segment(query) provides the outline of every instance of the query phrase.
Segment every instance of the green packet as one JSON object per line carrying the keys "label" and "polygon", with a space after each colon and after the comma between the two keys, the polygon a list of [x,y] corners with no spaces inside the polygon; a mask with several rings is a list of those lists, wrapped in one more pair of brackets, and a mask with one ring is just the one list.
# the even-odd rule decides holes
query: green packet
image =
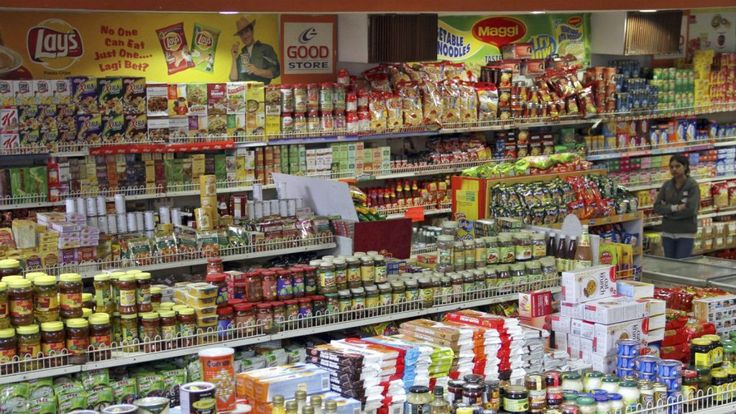
{"label": "green packet", "polygon": [[85,389],[90,390],[95,387],[99,386],[104,385],[106,386],[110,384],[110,380],[109,371],[106,369],[101,369],[99,370],[89,371],[85,371],[79,374],[80,379]]}
{"label": "green packet", "polygon": [[155,397],[162,397],[164,394],[164,381],[162,376],[157,373],[145,371],[141,371],[134,374],[137,384],[137,394],[138,398]]}
{"label": "green packet", "polygon": [[29,402],[28,400],[30,391],[28,383],[18,383],[4,386],[0,389],[0,412],[4,413],[23,414],[29,414]]}
{"label": "green packet", "polygon": [[187,372],[186,368],[174,368],[176,369],[161,370],[160,373],[163,378],[164,388],[164,397],[168,398],[172,403],[173,406],[179,405],[179,400],[180,392],[179,387],[187,382]]}
{"label": "green packet", "polygon": [[191,52],[192,58],[195,64],[195,68],[206,73],[212,73],[214,70],[215,59],[220,30],[199,23],[195,23],[191,47]]}
{"label": "green packet", "polygon": [[107,385],[99,385],[89,389],[88,406],[92,409],[99,411],[103,408],[107,407],[111,405],[115,402],[115,398],[113,389]]}
{"label": "green packet", "polygon": [[30,390],[30,398],[29,396],[30,410],[31,414],[57,414],[57,400],[54,392],[53,381],[50,377],[31,381],[28,382]]}
{"label": "green packet", "polygon": [[114,402],[117,404],[132,404],[137,398],[137,382],[135,378],[125,377],[111,381],[110,385],[114,394]]}
{"label": "green packet", "polygon": [[67,377],[63,377],[55,380],[54,391],[57,398],[59,411],[66,413],[75,410],[87,409],[88,395],[82,384]]}

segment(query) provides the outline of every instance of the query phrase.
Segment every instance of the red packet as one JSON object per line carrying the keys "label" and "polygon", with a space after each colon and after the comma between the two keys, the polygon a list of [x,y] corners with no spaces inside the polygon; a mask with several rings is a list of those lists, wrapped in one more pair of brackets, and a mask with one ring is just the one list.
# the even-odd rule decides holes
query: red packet
{"label": "red packet", "polygon": [[159,29],[156,32],[167,62],[168,74],[173,74],[195,66],[189,49],[187,43],[184,31],[183,23],[178,23],[167,27]]}

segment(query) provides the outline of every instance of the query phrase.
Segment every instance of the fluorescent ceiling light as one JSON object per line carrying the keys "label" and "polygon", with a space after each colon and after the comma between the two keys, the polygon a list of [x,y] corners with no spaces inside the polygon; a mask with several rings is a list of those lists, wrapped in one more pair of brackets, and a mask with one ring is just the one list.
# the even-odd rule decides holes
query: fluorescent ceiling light
{"label": "fluorescent ceiling light", "polygon": [[658,11],[654,9],[645,9],[643,10],[639,10],[639,12],[644,13],[655,13]]}
{"label": "fluorescent ceiling light", "polygon": [[239,12],[235,11],[220,11],[219,14],[226,15],[231,15],[236,14]]}
{"label": "fluorescent ceiling light", "polygon": [[544,14],[547,12],[543,11],[532,11],[531,14]]}

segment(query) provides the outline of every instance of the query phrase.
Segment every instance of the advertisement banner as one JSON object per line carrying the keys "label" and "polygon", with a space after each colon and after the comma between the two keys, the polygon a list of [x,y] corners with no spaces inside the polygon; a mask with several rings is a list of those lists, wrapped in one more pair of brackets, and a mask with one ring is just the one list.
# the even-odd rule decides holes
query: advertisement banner
{"label": "advertisement banner", "polygon": [[333,81],[336,76],[337,42],[336,15],[282,15],[281,20],[281,30],[282,82],[287,83]]}
{"label": "advertisement banner", "polygon": [[74,75],[101,77],[137,76],[146,78],[148,82],[184,83],[189,82],[219,82],[252,80],[279,83],[281,72],[279,38],[279,16],[274,14],[247,15],[243,14],[225,15],[209,13],[112,13],[106,12],[76,13],[2,12],[0,16],[0,37],[4,42],[0,48],[0,79],[56,79]]}
{"label": "advertisement banner", "polygon": [[552,14],[497,16],[440,16],[438,24],[438,59],[465,63],[472,70],[478,74],[480,67],[488,63],[502,59],[502,46],[513,43],[531,43],[533,58],[543,59],[553,54],[562,55],[573,55],[586,66],[590,58],[590,16],[586,13],[575,14]]}
{"label": "advertisement banner", "polygon": [[688,42],[687,46],[688,56],[692,57],[694,51],[702,49],[712,49],[718,52],[736,52],[736,9],[723,9],[716,12],[710,11],[691,10],[689,17]]}

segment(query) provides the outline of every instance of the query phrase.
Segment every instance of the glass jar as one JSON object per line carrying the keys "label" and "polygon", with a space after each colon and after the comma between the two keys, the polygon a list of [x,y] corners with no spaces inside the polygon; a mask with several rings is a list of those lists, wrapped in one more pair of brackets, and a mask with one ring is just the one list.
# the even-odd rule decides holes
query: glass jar
{"label": "glass jar", "polygon": [[515,263],[510,266],[511,285],[512,283],[514,290],[520,290],[524,289],[527,279],[525,265],[524,263]]}
{"label": "glass jar", "polygon": [[710,358],[711,356],[711,341],[705,338],[696,338],[691,341],[691,356],[690,360],[692,365],[696,368],[711,368],[711,362]]}
{"label": "glass jar", "polygon": [[309,265],[310,266],[303,266],[304,275],[305,295],[307,296],[316,294],[317,288],[317,284],[318,274],[317,267]]}
{"label": "glass jar", "polygon": [[388,279],[387,268],[387,264],[384,256],[380,255],[373,256],[375,277],[374,280],[376,284],[385,283]]}
{"label": "glass jar", "polygon": [[465,293],[469,293],[473,291],[475,287],[475,278],[473,274],[468,271],[464,271],[459,273],[463,276],[463,292]]}
{"label": "glass jar", "polygon": [[157,341],[161,339],[160,320],[159,314],[155,312],[140,313],[139,334],[140,341],[143,343],[142,350],[147,353],[160,351],[160,347]]}
{"label": "glass jar", "polygon": [[80,318],[73,318],[66,321],[66,346],[68,353],[68,362],[71,364],[83,364],[87,362],[87,352],[90,344],[89,331],[89,324],[87,320]]}
{"label": "glass jar", "polygon": [[336,258],[333,262],[335,269],[335,277],[336,289],[339,290],[348,288],[348,275],[347,268],[348,268],[346,260],[343,258]]}
{"label": "glass jar", "polygon": [[498,276],[497,272],[497,268],[494,264],[494,266],[487,266],[484,268],[485,280],[485,289],[491,290],[495,290],[497,288]]}
{"label": "glass jar", "polygon": [[390,283],[383,283],[378,285],[379,293],[379,305],[383,307],[383,306],[387,306],[392,304],[392,289]]}
{"label": "glass jar", "polygon": [[444,236],[449,236],[454,239],[456,237],[459,227],[459,221],[447,220],[442,222],[441,229],[441,234]]}
{"label": "glass jar", "polygon": [[465,265],[465,249],[463,241],[455,241],[453,245],[453,270],[457,272],[465,270],[466,266]]}
{"label": "glass jar", "polygon": [[423,277],[418,279],[419,296],[423,307],[426,308],[432,307],[434,303],[434,298],[433,293],[432,284],[429,278]]}
{"label": "glass jar", "polygon": [[682,386],[681,391],[683,403],[687,406],[694,407],[698,403],[695,399],[699,392],[705,392],[701,388],[697,371],[693,370],[684,370],[682,373]]}
{"label": "glass jar", "polygon": [[612,414],[624,414],[624,407],[623,398],[620,394],[616,393],[611,393],[613,394],[608,394],[610,410],[609,413]]}
{"label": "glass jar", "polygon": [[9,312],[8,295],[8,290],[7,283],[0,281],[0,330],[9,328],[10,326]]}
{"label": "glass jar", "polygon": [[122,315],[137,314],[137,298],[136,300],[137,284],[136,279],[134,275],[124,274],[119,277],[116,284],[118,292],[118,298],[117,302],[118,306],[118,312]]}
{"label": "glass jar", "polygon": [[602,382],[604,375],[603,373],[596,371],[591,371],[586,373],[583,379],[584,391],[589,392],[596,389],[601,389],[602,386]]}
{"label": "glass jar", "polygon": [[263,326],[264,332],[269,332],[273,330],[273,316],[271,307],[271,303],[261,303],[256,306],[257,310],[257,314],[256,318],[258,324]]}
{"label": "glass jar", "polygon": [[94,309],[95,305],[94,297],[91,293],[87,293],[83,292],[82,295],[82,308],[91,310]]}
{"label": "glass jar", "polygon": [[515,262],[516,254],[515,248],[512,236],[510,233],[500,233],[498,237],[499,255],[499,263],[506,264],[510,264]]}
{"label": "glass jar", "polygon": [[351,310],[361,310],[365,308],[365,292],[364,288],[356,288],[350,290],[352,298],[351,301]]}
{"label": "glass jar", "polygon": [[14,259],[4,259],[0,261],[0,279],[8,276],[21,275],[22,272],[19,260]]}
{"label": "glass jar", "polygon": [[474,285],[474,290],[477,291],[482,292],[484,291],[486,287],[485,282],[485,273],[484,269],[475,269],[470,272],[474,275],[475,282]]}
{"label": "glass jar", "polygon": [[46,322],[41,324],[41,351],[46,358],[47,363],[45,364],[50,367],[54,367],[66,364],[66,356],[63,352],[66,346],[65,332],[63,323],[58,321]]}
{"label": "glass jar", "polygon": [[510,413],[527,413],[529,409],[528,393],[526,389],[522,386],[511,385],[506,388],[503,394],[503,411]]}
{"label": "glass jar", "polygon": [[392,303],[395,304],[401,303],[406,301],[406,293],[405,295],[406,287],[403,281],[391,281],[390,283],[392,291]]}
{"label": "glass jar", "polygon": [[545,390],[528,390],[529,400],[529,414],[542,414],[545,410],[547,406],[547,394]]}
{"label": "glass jar", "polygon": [[486,261],[487,259],[487,253],[486,238],[482,237],[483,238],[478,238],[474,240],[475,258],[475,263],[477,267],[483,267],[487,265]]}
{"label": "glass jar", "polygon": [[312,298],[306,297],[298,300],[299,306],[299,318],[308,318],[312,317],[313,313],[312,304]]}
{"label": "glass jar", "polygon": [[7,364],[12,361],[13,361],[17,354],[17,341],[15,329],[11,328],[7,328],[5,329],[0,329],[0,374],[5,375],[10,373],[14,373],[15,369],[11,366]]}
{"label": "glass jar", "polygon": [[162,299],[162,292],[160,287],[156,286],[152,286],[151,289],[151,302],[153,309],[153,311],[159,311]]}
{"label": "glass jar", "polygon": [[[33,310],[33,290],[31,281],[24,279],[13,279],[8,282],[8,296],[10,315],[10,322],[15,326],[22,326],[32,324],[34,319]],[[78,299],[80,299],[79,305],[80,317],[81,315],[81,291]]]}
{"label": "glass jar", "polygon": [[547,395],[546,400],[548,408],[553,408],[560,407],[563,402],[563,391],[561,387],[548,387],[546,393]]}
{"label": "glass jar", "polygon": [[285,312],[284,316],[286,319],[286,321],[295,321],[299,316],[299,303],[297,299],[285,300]]}
{"label": "glass jar", "polygon": [[361,279],[364,286],[372,285],[375,284],[375,276],[376,278],[375,270],[375,266],[373,257],[367,255],[360,258],[361,262]]}
{"label": "glass jar", "polygon": [[292,279],[292,292],[294,298],[300,298],[305,296],[305,273],[303,268],[299,266],[295,266],[288,269],[291,273]]}
{"label": "glass jar", "polygon": [[378,289],[375,285],[373,286],[367,286],[364,288],[366,296],[366,303],[365,305],[367,309],[377,308],[379,305],[379,294]]}
{"label": "glass jar", "polygon": [[545,257],[539,260],[542,267],[542,275],[545,286],[548,286],[548,283],[555,280],[559,278],[559,274],[557,270],[555,259],[552,257]]}
{"label": "glass jar", "polygon": [[640,400],[640,393],[637,382],[632,380],[625,380],[619,384],[619,389],[618,394],[622,395],[623,403],[624,407],[626,411],[636,411],[636,407]]}
{"label": "glass jar", "polygon": [[362,286],[361,266],[360,260],[355,257],[349,257],[345,259],[346,261],[346,267],[348,288],[354,288]]}
{"label": "glass jar", "polygon": [[271,301],[276,300],[277,296],[277,292],[276,273],[271,270],[265,270],[261,272],[262,290],[262,301]]}
{"label": "glass jar", "polygon": [[715,368],[720,368],[723,364],[723,359],[724,349],[719,335],[713,335],[705,335],[701,338],[711,341],[711,347],[710,358],[711,366]]}
{"label": "glass jar", "polygon": [[[327,312],[327,298],[321,295],[317,295],[312,297],[312,314],[315,316],[324,316]],[[337,295],[335,294],[329,294],[332,295]]]}
{"label": "glass jar", "polygon": [[486,261],[486,265],[496,265],[501,263],[500,256],[501,252],[500,251],[499,239],[495,236],[487,237]]}
{"label": "glass jar", "polygon": [[210,284],[216,286],[217,290],[216,303],[219,306],[223,305],[227,303],[229,299],[228,293],[227,274],[223,273],[210,273],[206,275],[205,281]]}
{"label": "glass jar", "polygon": [[328,261],[324,261],[319,265],[318,276],[318,281],[317,292],[321,294],[332,293],[337,292],[337,288],[335,276],[335,268],[334,263]]}
{"label": "glass jar", "polygon": [[464,240],[463,243],[464,257],[465,255],[464,261],[466,269],[476,269],[475,252],[475,240]]}
{"label": "glass jar", "polygon": [[[716,404],[720,404],[729,399],[730,399],[730,395],[727,391],[727,388],[729,385],[728,373],[721,369],[713,369],[711,372],[711,386],[713,395],[713,399]],[[20,335],[19,337],[19,345],[20,343]]]}
{"label": "glass jar", "polygon": [[515,256],[516,261],[524,261],[531,260],[533,256],[531,235],[526,232],[518,232],[513,237]]}
{"label": "glass jar", "polygon": [[533,260],[525,262],[526,282],[529,284],[528,289],[531,290],[537,290],[542,288],[542,281],[544,278],[542,273],[541,264],[538,260]]}
{"label": "glass jar", "polygon": [[484,386],[480,384],[466,383],[463,386],[463,402],[469,406],[481,405],[483,402],[483,394]]}
{"label": "glass jar", "polygon": [[582,379],[579,373],[573,372],[569,372],[562,375],[562,388],[565,390],[571,390],[573,391],[582,392],[584,388]]}
{"label": "glass jar", "polygon": [[224,271],[223,263],[222,258],[218,257],[209,257],[207,260],[206,274],[217,273],[223,273]]}
{"label": "glass jar", "polygon": [[338,292],[338,311],[341,313],[347,312],[351,310],[352,302],[352,295],[350,290],[342,290]]}
{"label": "glass jar", "polygon": [[217,328],[218,336],[221,341],[232,339],[233,337],[231,330],[233,322],[233,308],[230,306],[223,306],[218,308],[216,312],[218,317]]}
{"label": "glass jar", "polygon": [[39,368],[38,360],[37,359],[41,353],[41,337],[38,325],[34,324],[16,328],[17,344],[17,353],[21,360],[27,361],[21,364],[21,370],[34,370]]}
{"label": "glass jar", "polygon": [[245,297],[244,297],[247,302],[253,303],[260,302],[263,297],[263,288],[260,275],[258,271],[250,271],[245,274]]}
{"label": "glass jar", "polygon": [[532,259],[539,259],[547,255],[546,248],[546,239],[544,233],[533,233],[531,237]]}
{"label": "glass jar", "polygon": [[235,316],[235,324],[241,335],[252,335],[255,330],[256,318],[256,305],[252,303],[241,303],[234,306]]}
{"label": "glass jar", "polygon": [[196,332],[196,317],[194,309],[189,307],[181,308],[177,313],[177,320],[178,330],[180,338],[179,345],[183,347],[193,346],[196,340],[194,336]]}
{"label": "glass jar", "polygon": [[407,403],[408,413],[430,413],[430,406],[432,399],[429,388],[425,386],[412,386],[409,390],[406,401]]}
{"label": "glass jar", "polygon": [[339,293],[332,293],[324,295],[325,301],[325,306],[324,315],[333,315],[339,311]]}
{"label": "glass jar", "polygon": [[545,390],[545,385],[544,378],[541,373],[537,372],[532,372],[525,375],[524,380],[524,385],[527,390]]}
{"label": "glass jar", "polygon": [[452,265],[453,261],[454,253],[453,249],[454,245],[454,235],[441,235],[437,237],[437,264],[440,266],[448,266]]}
{"label": "glass jar", "polygon": [[93,361],[107,360],[111,358],[112,334],[109,314],[104,313],[95,313],[89,317],[89,336],[90,346],[93,351],[89,354],[89,359]]}
{"label": "glass jar", "polygon": [[577,398],[576,403],[578,406],[580,414],[596,414],[596,403],[595,399],[591,397],[584,396]]}
{"label": "glass jar", "polygon": [[293,299],[293,282],[291,273],[287,270],[281,269],[276,271],[277,299],[282,301],[287,300]]}
{"label": "glass jar", "polygon": [[176,313],[172,310],[161,310],[159,312],[161,329],[161,336],[164,341],[163,346],[164,350],[172,349],[177,347],[176,340],[178,332]]}
{"label": "glass jar", "polygon": [[420,298],[419,293],[418,284],[416,280],[407,280],[404,282],[405,288],[405,300],[408,302],[417,302]]}
{"label": "glass jar", "polygon": [[724,345],[724,355],[723,360],[724,366],[731,367],[736,367],[736,348],[733,344],[729,343]]}
{"label": "glass jar", "polygon": [[35,278],[33,282],[34,286],[34,314],[37,321],[42,323],[45,322],[57,321],[59,318],[59,311],[58,292],[55,277],[43,275]]}
{"label": "glass jar", "polygon": [[609,393],[617,393],[619,388],[619,378],[613,375],[606,375],[602,380],[600,388],[604,390]]}
{"label": "glass jar", "polygon": [[81,277],[79,274],[71,273],[61,274],[59,283],[60,313],[61,317],[65,319],[76,318],[82,317],[82,292],[83,286]]}

